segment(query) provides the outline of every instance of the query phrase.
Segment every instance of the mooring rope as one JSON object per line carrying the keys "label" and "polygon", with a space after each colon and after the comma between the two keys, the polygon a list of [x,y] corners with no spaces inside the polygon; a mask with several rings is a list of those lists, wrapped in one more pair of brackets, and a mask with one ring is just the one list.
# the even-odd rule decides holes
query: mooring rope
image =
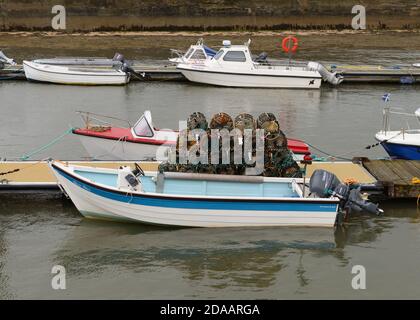
{"label": "mooring rope", "polygon": [[[305,141],[305,143],[311,147],[312,148],[328,156],[326,157],[316,157],[316,156],[312,159],[315,161],[328,161],[328,159],[339,159],[348,161],[352,161],[352,159],[343,157],[343,156],[348,155],[355,152],[360,151],[360,149],[354,150],[338,155],[334,155],[327,152]],[[402,134],[402,131],[401,131],[389,138],[382,141],[378,142],[377,143],[365,146],[362,150],[368,150],[376,147],[382,144],[387,142],[392,139]]]}
{"label": "mooring rope", "polygon": [[45,150],[54,145],[62,139],[69,134],[71,134],[74,129],[75,128],[70,128],[57,137],[52,140],[48,143],[28,153],[20,157],[20,160],[27,160],[34,155],[40,152]]}

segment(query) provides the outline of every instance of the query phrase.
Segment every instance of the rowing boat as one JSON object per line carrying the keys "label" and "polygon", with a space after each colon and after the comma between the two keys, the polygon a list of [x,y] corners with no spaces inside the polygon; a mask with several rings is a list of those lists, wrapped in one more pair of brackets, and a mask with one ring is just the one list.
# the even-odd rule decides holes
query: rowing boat
{"label": "rowing boat", "polygon": [[85,85],[123,85],[128,83],[130,78],[129,73],[124,72],[121,70],[111,69],[89,68],[74,67],[60,66],[44,64],[40,64],[29,61],[23,61],[23,66],[25,75],[28,80],[60,84]]}

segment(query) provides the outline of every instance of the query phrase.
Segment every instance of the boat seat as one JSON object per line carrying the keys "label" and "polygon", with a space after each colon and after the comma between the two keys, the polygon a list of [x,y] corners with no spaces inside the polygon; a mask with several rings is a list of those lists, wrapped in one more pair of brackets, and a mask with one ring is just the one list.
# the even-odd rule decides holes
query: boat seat
{"label": "boat seat", "polygon": [[163,193],[164,187],[164,182],[165,180],[164,173],[158,172],[156,179],[156,193]]}
{"label": "boat seat", "polygon": [[266,52],[264,52],[260,53],[255,59],[254,62],[265,64],[269,64],[267,59],[268,55]]}

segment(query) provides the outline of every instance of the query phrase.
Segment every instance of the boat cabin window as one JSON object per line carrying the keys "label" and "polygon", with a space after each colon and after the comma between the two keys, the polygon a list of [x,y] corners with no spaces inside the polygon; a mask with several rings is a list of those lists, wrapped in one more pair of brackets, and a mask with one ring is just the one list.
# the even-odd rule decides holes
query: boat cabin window
{"label": "boat cabin window", "polygon": [[223,50],[219,50],[213,58],[217,60],[223,55],[224,51]]}
{"label": "boat cabin window", "polygon": [[142,117],[135,125],[133,129],[135,134],[138,136],[149,137],[153,137],[153,131],[145,118],[146,117]]}
{"label": "boat cabin window", "polygon": [[199,49],[197,49],[192,55],[190,58],[190,59],[199,60],[205,60],[206,58],[206,56],[203,50]]}
{"label": "boat cabin window", "polygon": [[224,61],[240,62],[244,62],[246,61],[246,57],[243,51],[228,51],[224,57],[223,58]]}

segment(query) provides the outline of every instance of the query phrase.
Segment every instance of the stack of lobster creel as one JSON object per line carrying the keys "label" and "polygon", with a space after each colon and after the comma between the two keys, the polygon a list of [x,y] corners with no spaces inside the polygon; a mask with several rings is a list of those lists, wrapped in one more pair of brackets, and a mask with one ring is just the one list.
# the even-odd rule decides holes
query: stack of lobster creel
{"label": "stack of lobster creel", "polygon": [[[262,175],[272,177],[301,177],[302,175],[299,165],[294,160],[292,154],[287,147],[287,140],[285,135],[281,130],[276,117],[271,113],[262,113],[255,121],[252,115],[245,113],[238,114],[234,119],[225,112],[214,114],[209,124],[201,112],[195,112],[188,117],[186,133],[181,130],[176,146],[169,151],[169,160],[159,165],[159,172],[171,171],[176,172],[207,173],[214,174],[244,175],[247,168],[253,168],[258,154],[263,154],[264,167],[262,169]],[[188,150],[188,152],[195,152],[198,158],[204,140],[193,135],[195,129],[204,130],[207,135],[207,164],[200,161],[196,163],[184,163],[180,160],[181,150]],[[211,151],[212,144],[218,146],[218,165],[212,157]],[[219,132],[229,132],[230,144],[222,143],[223,139]],[[264,129],[264,136],[256,135],[256,129]],[[243,134],[247,128],[253,131],[251,135]],[[263,139],[263,143],[257,143],[257,137]],[[243,147],[252,145],[251,151]],[[263,150],[256,149],[263,146]],[[234,152],[241,148],[241,152]]]}

